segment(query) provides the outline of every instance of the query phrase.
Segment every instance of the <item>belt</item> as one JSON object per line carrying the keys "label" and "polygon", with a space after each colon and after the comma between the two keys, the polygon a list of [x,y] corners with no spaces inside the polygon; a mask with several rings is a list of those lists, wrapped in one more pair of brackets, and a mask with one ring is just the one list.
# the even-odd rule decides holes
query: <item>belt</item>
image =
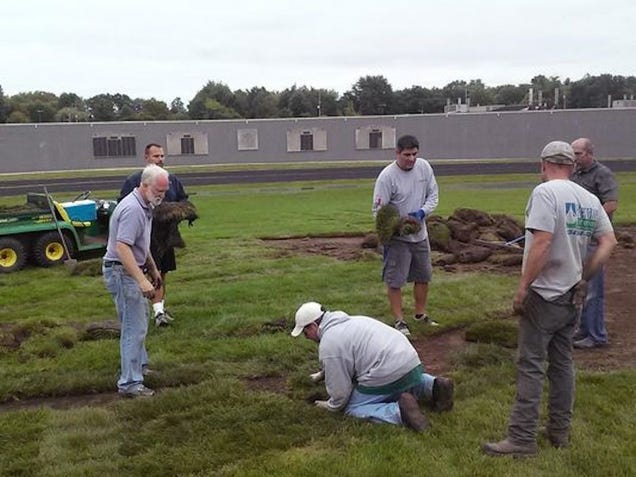
{"label": "belt", "polygon": [[[114,266],[122,266],[122,263],[118,261],[111,261],[105,260],[103,263],[104,268],[111,268]],[[140,270],[144,273],[148,273],[148,269],[144,264],[143,266],[139,266]]]}

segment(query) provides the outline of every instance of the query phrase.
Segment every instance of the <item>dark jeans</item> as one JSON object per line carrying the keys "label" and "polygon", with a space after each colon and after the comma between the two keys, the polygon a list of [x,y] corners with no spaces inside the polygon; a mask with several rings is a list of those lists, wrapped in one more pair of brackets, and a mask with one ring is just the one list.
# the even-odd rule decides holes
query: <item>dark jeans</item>
{"label": "dark jeans", "polygon": [[525,304],[525,312],[519,322],[517,369],[517,387],[515,403],[510,417],[508,437],[515,444],[529,444],[536,441],[544,374],[544,361],[548,360],[547,376],[549,381],[548,420],[547,428],[551,435],[565,437],[569,434],[574,398],[574,372],[572,354],[572,338],[577,321],[577,311],[572,302],[573,293],[569,292],[556,300],[548,302],[534,291],[530,291]]}

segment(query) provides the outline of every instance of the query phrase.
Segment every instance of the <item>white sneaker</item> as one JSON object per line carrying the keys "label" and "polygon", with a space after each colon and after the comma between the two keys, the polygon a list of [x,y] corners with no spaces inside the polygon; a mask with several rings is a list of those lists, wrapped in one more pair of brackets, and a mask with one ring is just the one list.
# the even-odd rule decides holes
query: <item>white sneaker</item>
{"label": "white sneaker", "polygon": [[120,389],[118,392],[122,397],[127,397],[131,398],[140,397],[150,397],[154,395],[155,391],[147,387],[142,384],[140,384],[134,388],[125,391]]}
{"label": "white sneaker", "polygon": [[395,323],[394,327],[403,334],[407,337],[411,335],[410,331],[405,321],[401,320],[397,320]]}
{"label": "white sneaker", "polygon": [[156,314],[154,318],[156,327],[168,326],[172,320],[167,318],[166,314],[161,312]]}
{"label": "white sneaker", "polygon": [[415,321],[432,326],[439,326],[439,323],[430,318],[428,315],[424,314],[422,315],[415,315],[414,318]]}

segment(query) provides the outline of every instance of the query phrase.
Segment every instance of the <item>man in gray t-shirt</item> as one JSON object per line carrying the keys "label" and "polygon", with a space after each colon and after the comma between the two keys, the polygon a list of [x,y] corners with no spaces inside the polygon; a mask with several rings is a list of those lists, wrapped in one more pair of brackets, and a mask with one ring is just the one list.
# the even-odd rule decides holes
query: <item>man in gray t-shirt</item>
{"label": "man in gray t-shirt", "polygon": [[[618,186],[614,175],[610,169],[597,161],[594,157],[594,146],[589,138],[580,138],[571,143],[575,156],[576,166],[570,179],[596,196],[600,201],[604,209],[610,218],[617,208],[618,196]],[[604,318],[604,291],[605,271],[603,267],[589,280],[586,301],[581,313],[579,328],[575,334],[574,343],[575,348],[588,349],[606,345],[608,341]]]}
{"label": "man in gray t-shirt", "polygon": [[426,313],[428,285],[432,277],[432,269],[429,244],[425,218],[434,211],[438,203],[438,186],[431,166],[425,159],[417,157],[419,149],[419,142],[414,136],[406,135],[398,139],[396,151],[396,160],[382,170],[375,182],[372,211],[375,217],[380,208],[389,205],[395,207],[401,217],[409,216],[420,222],[420,231],[400,236],[394,236],[384,247],[384,257],[382,277],[386,285],[388,299],[395,322],[395,328],[407,336],[411,334],[403,316],[401,288],[408,282],[414,282],[413,290],[415,306],[414,315],[415,320],[432,325],[438,325]]}
{"label": "man in gray t-shirt", "polygon": [[[520,315],[518,338],[516,399],[510,416],[507,438],[499,442],[485,443],[483,451],[492,456],[526,456],[537,454],[536,438],[544,376],[544,360],[548,360],[547,374],[549,383],[548,416],[546,431],[551,444],[557,448],[568,445],[574,397],[574,375],[572,355],[572,339],[578,316],[577,307],[580,290],[584,290],[587,280],[606,262],[616,242],[610,220],[597,198],[569,179],[574,165],[574,152],[568,142],[554,141],[545,146],[541,154],[541,173],[543,182],[533,190],[526,207],[526,236],[521,278],[513,302],[513,310]],[[599,246],[589,255],[588,246],[593,237]]]}

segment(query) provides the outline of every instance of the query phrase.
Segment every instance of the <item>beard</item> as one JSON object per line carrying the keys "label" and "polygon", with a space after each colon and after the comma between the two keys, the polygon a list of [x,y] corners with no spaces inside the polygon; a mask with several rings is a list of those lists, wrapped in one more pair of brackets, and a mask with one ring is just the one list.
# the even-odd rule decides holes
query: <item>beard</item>
{"label": "beard", "polygon": [[155,196],[154,194],[149,194],[148,197],[148,202],[149,206],[153,209],[161,204],[163,200],[163,197],[159,196]]}

